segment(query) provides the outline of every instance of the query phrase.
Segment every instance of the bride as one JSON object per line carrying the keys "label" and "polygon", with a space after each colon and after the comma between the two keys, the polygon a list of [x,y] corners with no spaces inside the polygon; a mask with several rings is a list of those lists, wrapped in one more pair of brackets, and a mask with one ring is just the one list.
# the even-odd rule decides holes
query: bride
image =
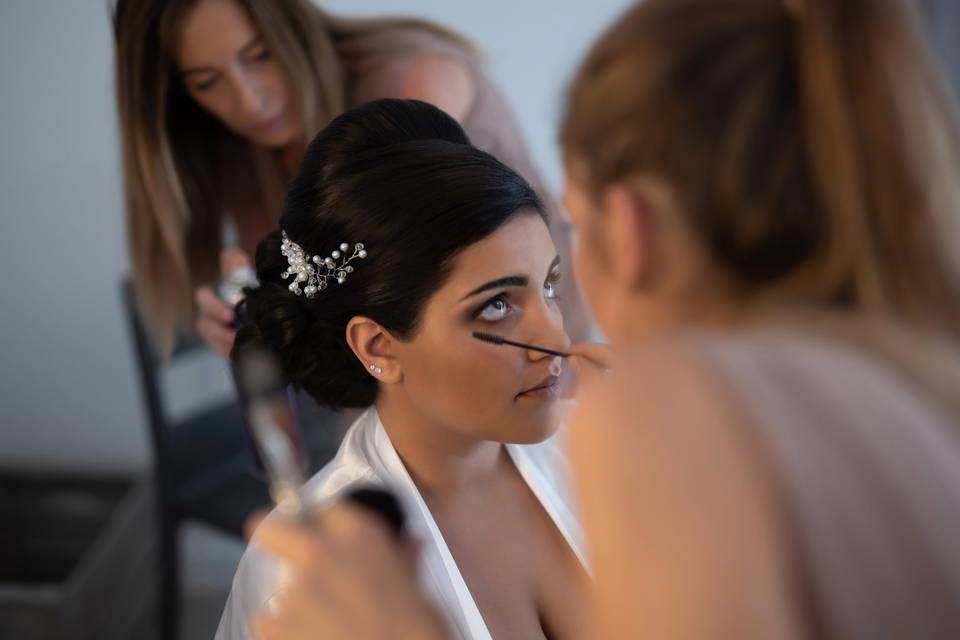
{"label": "bride", "polygon": [[[289,382],[333,409],[368,408],[350,429],[336,458],[306,484],[304,496],[318,506],[353,486],[372,483],[392,487],[405,509],[409,533],[420,542],[419,579],[451,631],[460,638],[564,638],[576,635],[586,573],[579,525],[566,482],[566,468],[557,435],[561,362],[556,356],[477,341],[471,333],[481,331],[557,350],[569,347],[555,293],[561,270],[540,199],[523,178],[491,156],[472,147],[458,123],[438,109],[417,101],[381,100],[356,109],[334,120],[311,144],[288,192],[279,228],[261,242],[255,259],[260,287],[247,297],[246,324],[238,334],[233,356],[252,348],[268,348],[278,359]],[[279,562],[258,548],[256,535],[240,563],[216,638],[221,640],[252,637],[246,622],[280,590],[288,577]],[[327,277],[327,258],[344,269]]]}

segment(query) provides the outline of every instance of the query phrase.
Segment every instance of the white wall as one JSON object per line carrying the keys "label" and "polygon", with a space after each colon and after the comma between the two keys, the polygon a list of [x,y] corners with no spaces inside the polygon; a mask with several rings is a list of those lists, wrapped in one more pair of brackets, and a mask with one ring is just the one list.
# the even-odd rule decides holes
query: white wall
{"label": "white wall", "polygon": [[[0,463],[52,467],[139,467],[149,460],[144,422],[129,342],[118,299],[118,282],[127,269],[112,78],[112,42],[105,0],[1,0],[0,5],[0,277]],[[489,55],[491,70],[525,126],[534,155],[552,185],[559,185],[559,165],[553,139],[561,89],[589,40],[629,3],[625,0],[337,0],[321,3],[332,11],[345,14],[403,13],[425,16],[459,29],[474,38]],[[224,387],[223,368],[208,363],[193,372],[189,386]]]}

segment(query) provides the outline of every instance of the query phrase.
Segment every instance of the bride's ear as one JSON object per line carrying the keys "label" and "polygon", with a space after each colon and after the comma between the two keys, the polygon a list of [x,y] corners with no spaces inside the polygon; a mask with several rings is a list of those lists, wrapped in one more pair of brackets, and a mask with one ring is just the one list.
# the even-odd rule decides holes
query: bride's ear
{"label": "bride's ear", "polygon": [[346,330],[346,339],[349,346],[371,376],[384,383],[395,383],[402,380],[402,372],[399,361],[395,356],[393,348],[395,340],[391,334],[373,320],[362,316],[356,316],[349,321]]}

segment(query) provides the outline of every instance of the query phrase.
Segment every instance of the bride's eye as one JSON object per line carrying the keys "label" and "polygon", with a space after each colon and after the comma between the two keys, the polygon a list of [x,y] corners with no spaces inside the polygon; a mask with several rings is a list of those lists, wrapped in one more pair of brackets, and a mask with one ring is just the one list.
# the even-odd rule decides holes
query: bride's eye
{"label": "bride's eye", "polygon": [[476,316],[479,319],[488,322],[496,322],[504,319],[509,314],[510,306],[502,296],[498,296],[486,303]]}
{"label": "bride's eye", "polygon": [[555,271],[550,274],[544,285],[545,298],[555,300],[559,298],[557,290],[557,286],[561,277],[560,271]]}

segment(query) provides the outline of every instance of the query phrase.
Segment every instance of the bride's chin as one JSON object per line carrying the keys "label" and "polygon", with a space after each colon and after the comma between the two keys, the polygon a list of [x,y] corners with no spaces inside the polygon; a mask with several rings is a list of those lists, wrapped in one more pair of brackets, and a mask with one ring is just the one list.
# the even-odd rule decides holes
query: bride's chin
{"label": "bride's chin", "polygon": [[548,439],[556,433],[560,426],[561,420],[555,402],[551,402],[548,406],[542,408],[543,410],[533,414],[528,414],[516,422],[517,427],[507,434],[508,438],[504,441],[514,444],[536,444]]}

